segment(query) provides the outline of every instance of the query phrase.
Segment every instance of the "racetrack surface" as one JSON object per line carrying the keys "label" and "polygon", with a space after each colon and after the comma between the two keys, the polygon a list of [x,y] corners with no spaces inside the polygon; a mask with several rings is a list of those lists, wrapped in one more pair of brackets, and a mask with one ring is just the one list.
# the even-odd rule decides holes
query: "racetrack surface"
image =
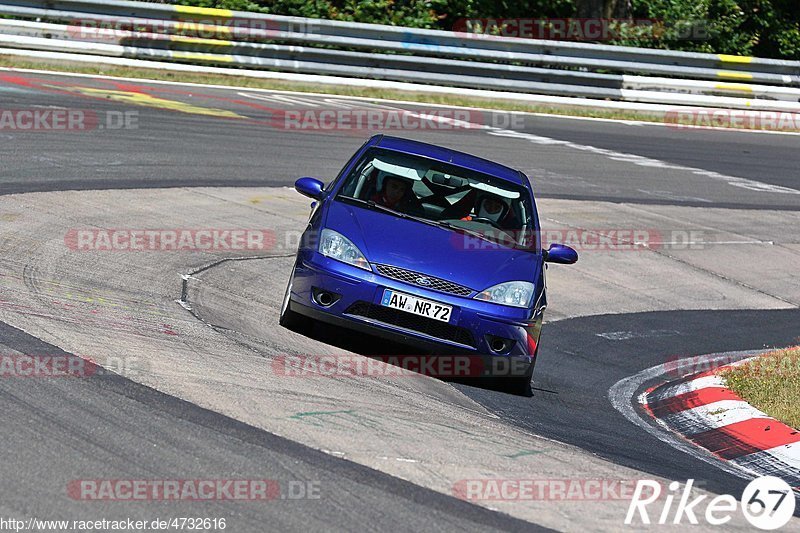
{"label": "racetrack surface", "polygon": [[[373,519],[377,529],[479,529],[520,529],[528,524],[315,450],[120,377],[101,377],[85,380],[0,380],[6,408],[0,416],[15,450],[29,449],[1,468],[3,478],[20,480],[0,506],[2,514],[42,514],[56,506],[66,514],[85,513],[86,505],[63,498],[63,482],[81,477],[232,476],[248,464],[247,477],[321,480],[337,490],[316,501],[303,500],[269,508],[221,504],[201,511],[230,515],[245,530],[257,530],[263,519],[287,529],[350,529]],[[352,109],[352,99],[127,82],[0,71],[0,98],[4,109],[87,109],[98,115],[136,111],[137,128],[63,132],[2,130],[0,194],[178,187],[286,187],[302,174],[330,179],[370,132],[291,131],[268,119],[274,110]],[[760,239],[785,238],[770,286],[735,278],[726,301],[690,311],[662,297],[663,311],[621,312],[611,292],[605,311],[594,307],[586,314],[558,308],[560,293],[570,290],[554,271],[549,297],[555,321],[545,326],[533,398],[515,397],[478,387],[455,383],[455,388],[515,428],[576,446],[613,463],[667,479],[697,478],[709,491],[739,493],[746,480],[679,451],[630,424],[607,400],[609,388],[621,379],[676,357],[797,344],[800,315],[796,286],[779,284],[800,249],[773,221],[754,231]],[[523,125],[510,134],[490,129],[414,131],[406,135],[495,159],[529,173],[541,198],[641,206],[707,207],[730,213],[765,212],[764,218],[795,217],[800,207],[798,136],[695,130],[525,115]],[[235,310],[249,295],[232,296],[230,308],[198,305],[198,317],[231,330],[258,334],[251,347],[291,349],[274,325],[251,328]],[[1,325],[4,353],[56,349],[10,326]],[[430,112],[431,107],[374,101],[366,106],[384,111]],[[99,515],[151,515],[134,506],[89,507]],[[217,282],[221,291],[235,291],[237,276],[254,273],[233,268]],[[758,269],[761,244],[750,243],[739,261]],[[595,224],[614,227],[613,206]],[[685,272],[709,268],[693,255]],[[69,442],[66,453],[55,454],[48,442]],[[714,272],[707,276],[727,284],[730,275]],[[289,271],[269,282],[277,291]],[[731,295],[735,291],[751,291],[753,300]],[[31,497],[44,486],[50,487],[43,496]],[[22,266],[7,258],[8,270]],[[323,341],[338,344],[331,332]],[[185,513],[197,510],[186,503]]]}
{"label": "racetrack surface", "polygon": [[[649,435],[632,436],[629,422],[605,400],[609,390],[617,381],[653,366],[664,365],[681,358],[738,350],[758,350],[764,347],[790,345],[799,342],[796,328],[800,315],[797,310],[775,310],[771,311],[676,311],[594,316],[563,320],[548,324],[545,356],[538,362],[535,383],[537,401],[532,404],[523,398],[500,395],[477,388],[459,386],[466,394],[505,418],[533,431],[583,448],[613,461],[670,479],[702,479],[709,490],[738,493],[748,482],[720,470],[711,464],[689,457]],[[637,333],[626,338],[608,334],[621,331]],[[709,335],[709,331],[719,331],[722,335]]]}
{"label": "racetrack surface", "polygon": [[[443,530],[485,531],[490,530],[521,531],[540,530],[535,525],[508,517],[289,441],[159,392],[109,372],[103,375],[99,373],[87,379],[68,378],[1,380],[0,393],[3,404],[2,421],[6,451],[0,470],[4,487],[0,513],[5,517],[50,519],[56,515],[81,520],[147,520],[181,517],[227,517],[226,530],[239,531],[280,530],[300,529],[350,531],[368,522],[378,529],[421,531],[434,523]],[[260,479],[278,482],[281,493],[266,501],[158,502],[121,502],[87,501],[63,497],[69,483],[89,479],[153,479]],[[28,354],[69,355],[6,324],[0,324],[3,354],[13,351]]]}
{"label": "racetrack surface", "polygon": [[[7,109],[51,108],[90,109],[102,120],[108,111],[137,111],[137,129],[96,129],[61,135],[56,132],[4,132],[4,162],[0,193],[54,190],[188,186],[291,186],[299,173],[331,179],[371,132],[362,130],[326,131],[293,128],[283,120],[270,120],[274,111],[314,112],[351,110],[354,101],[335,97],[268,95],[255,91],[203,88],[44,75],[0,72],[0,94]],[[797,182],[797,136],[698,130],[540,116],[521,115],[512,124],[510,116],[477,111],[468,116],[482,124],[515,125],[514,132],[532,134],[534,139],[487,136],[485,131],[444,126],[413,131],[413,137],[492,158],[525,172],[533,179],[536,193],[543,197],[766,209],[800,209],[800,186]],[[752,191],[716,178],[696,175],[679,167],[698,169],[794,190],[788,193]],[[433,112],[437,107],[368,101],[363,107],[385,113],[398,110]],[[585,147],[612,151],[602,155]],[[37,146],[36,153],[29,153],[32,142]]]}

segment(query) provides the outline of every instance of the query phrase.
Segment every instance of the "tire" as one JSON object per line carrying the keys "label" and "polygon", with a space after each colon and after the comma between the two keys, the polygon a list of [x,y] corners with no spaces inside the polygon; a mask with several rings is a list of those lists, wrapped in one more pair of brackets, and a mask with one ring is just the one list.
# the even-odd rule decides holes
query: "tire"
{"label": "tire", "polygon": [[279,325],[292,331],[303,334],[309,333],[313,326],[313,320],[290,309],[290,301],[291,291],[294,275],[294,269],[287,285],[281,308],[279,319]]}
{"label": "tire", "polygon": [[533,395],[531,381],[532,375],[527,375],[523,377],[505,378],[501,378],[501,388],[505,393],[521,396],[529,397]]}
{"label": "tire", "polygon": [[533,396],[532,385],[532,380],[535,362],[538,357],[538,348],[537,352],[534,356],[534,363],[526,370],[525,375],[512,377],[506,376],[498,378],[500,390],[509,394],[528,397]]}

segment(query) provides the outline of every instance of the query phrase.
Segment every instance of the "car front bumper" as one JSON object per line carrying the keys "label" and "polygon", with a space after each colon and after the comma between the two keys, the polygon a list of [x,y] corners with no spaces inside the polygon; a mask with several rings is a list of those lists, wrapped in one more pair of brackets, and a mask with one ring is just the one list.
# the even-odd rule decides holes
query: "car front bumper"
{"label": "car front bumper", "polygon": [[[307,251],[299,253],[293,280],[289,304],[291,310],[310,318],[395,341],[420,349],[429,354],[479,357],[497,373],[499,368],[513,369],[514,374],[532,372],[541,330],[542,315],[533,317],[530,310],[510,308],[470,298],[443,293],[399,281],[325,257],[316,252]],[[444,323],[381,306],[381,301],[385,288],[453,306],[450,322]],[[333,304],[321,305],[319,296],[323,291],[333,296]],[[501,341],[504,346],[502,350],[497,349]]]}

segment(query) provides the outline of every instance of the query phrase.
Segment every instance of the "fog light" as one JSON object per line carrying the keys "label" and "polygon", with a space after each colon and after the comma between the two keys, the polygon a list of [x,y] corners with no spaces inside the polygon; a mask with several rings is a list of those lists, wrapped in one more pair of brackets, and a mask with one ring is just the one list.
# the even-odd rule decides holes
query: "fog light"
{"label": "fog light", "polygon": [[312,295],[314,302],[323,307],[329,307],[336,303],[340,298],[342,296],[332,292],[317,288],[312,288]]}
{"label": "fog light", "polygon": [[501,337],[489,334],[486,334],[486,341],[489,347],[490,351],[497,354],[506,354],[510,352],[513,347],[515,342],[514,340]]}

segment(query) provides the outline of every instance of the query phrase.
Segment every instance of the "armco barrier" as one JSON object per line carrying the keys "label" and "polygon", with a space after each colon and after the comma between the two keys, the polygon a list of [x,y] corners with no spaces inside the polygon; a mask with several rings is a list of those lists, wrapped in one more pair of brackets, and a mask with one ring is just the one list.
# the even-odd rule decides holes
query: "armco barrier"
{"label": "armco barrier", "polygon": [[[639,102],[767,110],[797,111],[800,107],[800,62],[568,42],[473,35],[462,33],[272,15],[131,1],[69,0],[7,0],[0,3],[0,14],[28,20],[0,19],[0,47],[53,52],[63,52],[239,68],[378,79],[434,85]],[[182,36],[188,26],[206,31],[216,38]],[[147,29],[143,31],[106,30],[123,22]]]}

